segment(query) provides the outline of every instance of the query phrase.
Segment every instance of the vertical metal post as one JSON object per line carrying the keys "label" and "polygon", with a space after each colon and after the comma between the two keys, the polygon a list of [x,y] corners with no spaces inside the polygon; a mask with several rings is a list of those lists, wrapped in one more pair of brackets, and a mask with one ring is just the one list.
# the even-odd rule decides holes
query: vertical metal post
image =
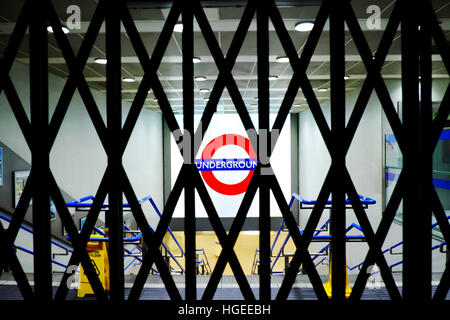
{"label": "vertical metal post", "polygon": [[[183,140],[183,146],[184,166],[188,166],[189,173],[188,177],[194,177],[194,170],[196,170],[194,163],[194,90],[193,49],[193,7],[188,1],[183,1],[182,18],[183,27],[182,38],[182,52],[183,96],[184,135]],[[184,221],[185,235],[185,260],[186,282],[186,300],[192,301],[196,299],[196,242],[195,236],[196,232],[195,217],[195,190],[193,178],[188,178],[185,183],[185,217]]]}
{"label": "vertical metal post", "polygon": [[269,163],[271,148],[269,126],[269,62],[268,58],[269,52],[269,43],[267,1],[258,1],[257,18],[257,56],[258,88],[258,116],[259,128],[258,151],[258,158],[261,165],[261,173],[259,193],[259,206],[260,210],[259,225],[260,269],[259,267],[260,287],[260,300],[267,301],[271,299],[270,284],[270,190],[265,176],[270,173],[265,171],[270,169],[266,167]]}
{"label": "vertical metal post", "polygon": [[431,296],[431,229],[431,209],[427,204],[428,190],[431,184],[432,154],[430,147],[431,139],[430,133],[432,117],[431,108],[431,40],[428,25],[420,25],[421,7],[427,1],[423,1],[418,5],[413,5],[409,2],[403,0],[402,5],[401,38],[402,52],[402,87],[403,103],[402,108],[406,147],[403,156],[403,167],[406,179],[403,202],[403,299],[408,300],[429,300]]}
{"label": "vertical metal post", "polygon": [[109,177],[109,210],[106,214],[107,225],[109,229],[109,250],[108,250],[110,270],[110,295],[112,300],[124,300],[124,267],[123,230],[122,185],[121,181],[122,155],[120,149],[122,120],[121,109],[121,69],[120,24],[119,1],[114,1],[108,1],[106,8],[105,24],[106,30],[106,56],[107,60],[106,71],[106,82],[107,90],[106,105],[108,137],[108,164],[112,173]]}
{"label": "vertical metal post", "polygon": [[33,12],[30,16],[30,99],[32,140],[31,153],[33,177],[33,227],[34,231],[33,238],[34,262],[35,298],[41,300],[52,300],[52,294],[51,246],[49,176],[49,152],[48,129],[48,63],[46,19],[46,7],[45,3],[34,1],[30,3]]}
{"label": "vertical metal post", "polygon": [[344,179],[345,161],[344,138],[345,140],[345,84],[344,80],[345,70],[345,39],[343,6],[340,2],[334,1],[330,1],[330,52],[331,96],[331,128],[333,139],[332,152],[331,156],[332,162],[332,204],[330,222],[330,228],[332,237],[331,246],[331,255],[332,299],[339,300],[345,300],[346,261],[345,216],[345,202],[346,196],[343,184]]}

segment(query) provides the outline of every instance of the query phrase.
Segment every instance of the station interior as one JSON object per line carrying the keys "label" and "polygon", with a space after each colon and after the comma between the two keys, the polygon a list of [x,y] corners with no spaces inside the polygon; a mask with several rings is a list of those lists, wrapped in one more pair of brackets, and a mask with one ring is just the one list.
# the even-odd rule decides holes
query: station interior
{"label": "station interior", "polygon": [[[450,152],[449,75],[450,3],[446,0],[422,1],[430,6],[429,20],[434,29],[430,38],[428,122],[441,124],[439,136],[429,160],[430,198],[418,199],[416,210],[410,200],[389,201],[409,183],[396,188],[403,171],[406,181],[423,181],[422,169],[414,173],[406,160],[395,126],[407,120],[406,73],[404,32],[400,0],[348,1],[352,14],[346,15],[339,43],[333,36],[331,15],[321,24],[320,12],[329,1],[275,1],[276,12],[266,5],[267,33],[258,33],[259,1],[199,1],[200,9],[194,5],[191,35],[183,27],[185,4],[176,12],[173,1],[120,1],[120,38],[111,38],[108,24],[109,0],[62,0],[42,1],[46,28],[43,36],[41,19],[33,18],[32,1],[0,1],[0,190],[0,215],[2,239],[0,282],[0,300],[25,300],[27,284],[20,283],[18,273],[37,291],[42,257],[50,258],[52,298],[95,300],[98,296],[90,283],[70,235],[81,235],[85,222],[92,231],[85,246],[104,291],[119,292],[123,300],[132,295],[138,281],[143,281],[138,300],[173,300],[173,289],[167,288],[172,278],[183,300],[188,293],[189,275],[195,272],[197,299],[211,294],[213,299],[247,299],[241,280],[245,278],[257,300],[264,281],[270,281],[269,299],[275,299],[289,272],[295,274],[292,288],[285,293],[288,300],[319,299],[308,265],[301,262],[295,272],[289,269],[299,247],[298,239],[314,224],[312,236],[306,248],[315,271],[327,290],[331,290],[334,197],[336,182],[326,189],[330,175],[357,193],[364,220],[354,207],[354,193],[342,190],[344,218],[340,219],[344,239],[345,287],[347,298],[362,272],[368,273],[359,299],[378,300],[391,299],[406,290],[405,263],[412,263],[404,254],[409,233],[405,232],[412,215],[424,217],[428,237],[420,248],[427,247],[429,299],[437,292],[448,300],[448,245],[450,209]],[[384,266],[366,260],[371,247],[367,224],[378,237],[378,229],[387,230],[379,245]],[[353,126],[354,114],[363,111],[350,142],[345,134],[335,135],[335,121],[342,120],[343,129]],[[335,175],[334,146],[345,149],[343,159],[347,174]],[[268,168],[272,188],[258,187],[252,194],[252,177],[263,177]],[[148,233],[162,236],[158,256],[144,239]],[[123,241],[113,244],[115,213],[123,227]],[[40,248],[44,227],[51,241],[45,257]],[[62,196],[43,203],[39,190]],[[269,147],[261,142],[267,126],[271,129]],[[46,94],[39,93],[38,79],[47,79]],[[221,256],[224,241],[233,241],[232,250]],[[329,194],[318,215],[316,209],[323,192]],[[160,257],[144,268],[147,254]],[[385,229],[385,212],[396,213]],[[110,253],[112,245],[124,253],[122,258]],[[293,49],[299,60],[293,61],[286,49]],[[330,144],[326,142],[324,127],[330,128]],[[403,134],[403,140],[413,139],[412,130]],[[344,64],[336,64],[334,54],[345,59]],[[369,66],[381,76],[370,78]],[[122,291],[115,289],[119,271]],[[188,175],[187,162],[198,172]],[[360,40],[350,29],[358,29],[364,40]],[[125,132],[136,116],[127,141]],[[332,47],[337,43],[344,44],[341,52]],[[249,20],[248,7],[257,6]],[[342,82],[332,75],[345,73]],[[36,138],[43,126],[48,131]],[[340,119],[335,104],[342,107]],[[391,31],[395,18],[399,26]],[[97,217],[91,217],[100,203]],[[69,228],[67,211],[73,220]],[[39,45],[39,36],[48,42]],[[419,77],[418,87],[426,85]],[[168,223],[164,231],[157,226]],[[48,119],[38,123],[42,114]]]}

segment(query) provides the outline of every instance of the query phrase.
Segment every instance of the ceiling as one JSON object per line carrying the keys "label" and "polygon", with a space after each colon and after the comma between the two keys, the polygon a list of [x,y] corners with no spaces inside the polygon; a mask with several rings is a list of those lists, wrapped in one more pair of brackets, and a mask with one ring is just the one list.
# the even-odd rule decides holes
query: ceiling
{"label": "ceiling", "polygon": [[[256,25],[254,18],[232,72],[237,85],[250,112],[257,111]],[[176,113],[182,111],[182,100],[181,33],[174,32],[157,73],[172,107]],[[205,11],[222,51],[226,55],[241,16],[244,10],[245,1],[229,1],[225,3],[234,7],[225,7],[223,1],[203,2]],[[130,3],[129,8],[149,55],[152,53],[170,7],[166,1],[152,4]],[[194,64],[194,76],[207,76],[206,82],[195,81],[195,110],[200,113],[204,108],[210,92],[200,92],[200,89],[212,89],[218,74],[218,70],[198,26],[194,22],[194,56],[202,58],[199,63]],[[277,76],[277,80],[270,81],[270,106],[272,112],[277,112],[293,73],[289,63],[278,63],[276,57],[286,55],[272,26],[269,36],[270,46],[269,52],[270,74]],[[278,3],[280,12],[298,53],[301,54],[309,33],[295,31],[294,27],[297,22],[304,20],[314,20],[319,8],[314,1],[299,1],[307,4],[299,6],[299,2],[282,1]],[[329,88],[330,69],[329,54],[329,30],[327,22],[306,73],[314,89]],[[123,100],[132,102],[143,75],[143,70],[137,58],[127,34],[121,33],[122,77],[133,77],[136,81],[132,83],[123,82],[122,93]],[[371,5],[378,5],[381,10],[381,30],[370,30],[366,25],[368,1],[354,0],[351,3],[373,53],[375,52],[395,2],[394,0],[370,1]],[[105,32],[103,24],[83,73],[90,87],[102,91],[106,91],[106,66],[95,63],[93,59],[105,56]],[[346,82],[346,90],[355,90],[360,88],[366,76],[366,71],[349,32],[345,31],[346,73],[349,78]],[[0,1],[0,54],[5,49],[24,0]],[[67,36],[75,53],[78,51],[98,1],[94,0],[75,1],[81,10],[81,29],[71,29]],[[400,34],[398,31],[382,69],[384,79],[401,79],[400,45]],[[48,50],[49,60],[49,72],[65,78],[70,74],[54,36],[50,33]],[[450,40],[450,2],[446,0],[433,0],[432,3],[447,39]],[[432,62],[433,78],[443,78],[448,80],[448,75],[438,53],[434,52]],[[75,4],[73,0],[52,0],[62,22],[67,19],[66,7]],[[218,110],[226,112],[236,112],[226,89],[220,100]],[[28,33],[21,44],[17,58],[17,62],[28,63]],[[292,112],[299,112],[308,108],[303,95],[300,90],[295,99]],[[159,107],[153,93],[150,91],[144,106],[158,111]],[[329,100],[330,90],[323,92],[315,91],[320,103]]]}

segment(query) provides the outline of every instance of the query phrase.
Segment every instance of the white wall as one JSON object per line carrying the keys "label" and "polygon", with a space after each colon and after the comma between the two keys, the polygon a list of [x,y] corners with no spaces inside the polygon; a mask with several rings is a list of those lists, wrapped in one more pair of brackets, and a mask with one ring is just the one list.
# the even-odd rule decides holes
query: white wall
{"label": "white wall", "polygon": [[[72,99],[67,113],[57,137],[50,156],[50,162],[51,168],[60,188],[76,199],[95,193],[106,168],[107,158],[77,89]],[[150,194],[161,209],[164,203],[163,198],[163,176],[162,137],[162,115],[144,108],[142,111],[123,157],[123,163],[138,199]],[[0,140],[27,161],[31,161],[31,155],[15,119],[4,93],[0,94]],[[27,113],[29,114],[29,66],[17,63],[13,65],[10,75]],[[49,73],[49,93],[50,115],[52,114],[65,84],[65,80]],[[105,121],[106,118],[106,95],[91,88],[91,92]],[[127,102],[122,102],[123,108],[122,114],[124,121],[131,104]],[[146,214],[154,215],[151,209],[147,206]]]}
{"label": "white wall", "polygon": [[[383,152],[384,144],[384,134],[389,132],[389,127],[377,95],[373,92],[355,135],[346,158],[346,164],[358,193],[375,199],[378,203],[365,211],[375,232],[382,217],[384,186],[384,156]],[[331,163],[330,157],[310,110],[309,109],[300,113],[299,120],[299,193],[304,199],[312,200],[317,198]],[[368,249],[367,244],[347,244],[347,262],[350,267],[363,261]],[[402,226],[393,223],[382,248],[386,248],[402,240]],[[401,80],[386,80],[385,82],[395,106],[401,99]],[[442,100],[448,80],[433,80],[433,102]],[[346,93],[346,120],[349,118],[359,93],[359,89]],[[438,255],[433,252],[433,271],[442,271],[445,258],[444,254]],[[310,210],[300,210],[300,226],[304,228],[309,217]],[[347,226],[354,222],[359,224],[352,210],[347,210]],[[330,105],[328,101],[321,106],[330,126]],[[401,255],[393,256],[385,255],[388,265],[401,260]],[[325,222],[330,213],[325,210],[319,225]],[[319,248],[324,245],[312,244],[310,248]],[[393,270],[401,272],[401,265]],[[327,272],[326,268],[321,268],[320,272]]]}

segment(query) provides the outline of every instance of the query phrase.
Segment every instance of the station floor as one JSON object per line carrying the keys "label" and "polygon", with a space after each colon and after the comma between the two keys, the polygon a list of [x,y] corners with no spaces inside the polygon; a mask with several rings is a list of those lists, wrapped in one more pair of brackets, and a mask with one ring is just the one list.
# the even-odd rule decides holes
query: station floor
{"label": "station floor", "polygon": [[[171,300],[160,277],[155,275],[149,275],[140,298],[142,300]],[[234,276],[230,276],[224,275],[219,284],[213,300],[244,300],[239,287],[236,282]],[[307,275],[299,274],[288,297],[288,300],[317,300],[316,296]],[[5,272],[0,279],[0,300],[22,300],[22,296],[11,274]],[[380,285],[373,288],[366,288],[362,296],[361,300],[390,300],[389,294],[381,280]],[[206,287],[210,276],[205,275],[197,276],[197,293],[198,299],[200,299]],[[283,275],[272,275],[271,295],[274,300],[284,277]],[[259,292],[259,279],[257,275],[246,276],[256,298],[258,300]],[[72,289],[68,291],[67,300],[95,300],[95,296],[87,295],[82,298],[77,297],[77,289]],[[183,299],[184,299],[185,287],[184,276],[177,275],[173,275],[174,280]],[[125,291],[126,299],[133,284],[135,276],[126,276]],[[432,275],[432,294],[434,294],[442,274],[437,273]],[[394,278],[401,294],[402,288],[401,273],[394,273]],[[55,273],[53,285],[54,292],[56,292],[61,275]],[[356,275],[349,275],[349,284],[352,288]],[[33,286],[33,275],[28,275],[31,286]],[[328,275],[322,276],[321,277],[324,284],[328,279]],[[450,300],[450,291],[447,295],[446,300]]]}

